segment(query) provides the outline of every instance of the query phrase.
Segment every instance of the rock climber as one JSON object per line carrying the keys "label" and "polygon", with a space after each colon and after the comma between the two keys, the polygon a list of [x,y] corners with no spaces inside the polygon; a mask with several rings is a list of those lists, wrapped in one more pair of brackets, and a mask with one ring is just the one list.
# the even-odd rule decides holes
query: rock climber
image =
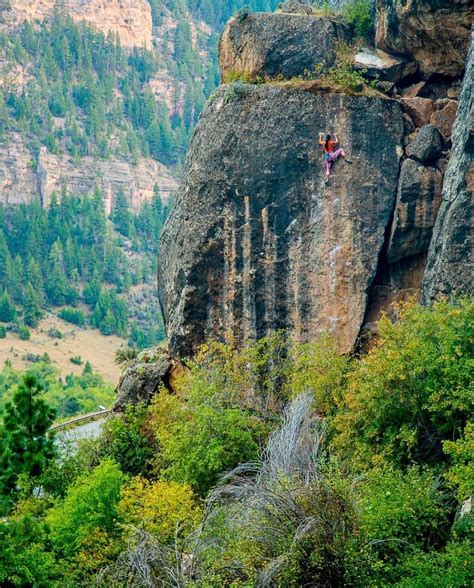
{"label": "rock climber", "polygon": [[336,133],[333,138],[331,134],[319,133],[319,144],[322,146],[325,160],[326,172],[326,177],[325,182],[328,183],[331,175],[334,163],[341,156],[348,163],[352,163],[350,159],[347,156],[345,151],[341,148],[335,149],[339,143]]}

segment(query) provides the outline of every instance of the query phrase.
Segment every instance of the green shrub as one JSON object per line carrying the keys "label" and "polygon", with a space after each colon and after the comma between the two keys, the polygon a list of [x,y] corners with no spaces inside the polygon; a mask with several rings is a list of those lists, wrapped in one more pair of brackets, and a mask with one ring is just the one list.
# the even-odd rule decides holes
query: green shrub
{"label": "green shrub", "polygon": [[55,328],[51,328],[48,332],[48,336],[52,338],[58,339],[62,339],[63,336],[61,331],[59,329]]}
{"label": "green shrub", "polygon": [[464,436],[456,441],[444,441],[443,446],[443,450],[450,458],[452,465],[445,475],[449,485],[457,490],[457,496],[460,501],[468,499],[474,492],[474,423],[470,422],[466,427]]}
{"label": "green shrub", "polygon": [[76,365],[82,365],[83,362],[81,356],[74,356],[70,358],[70,362]]}
{"label": "green shrub", "polygon": [[150,475],[152,471],[153,461],[159,451],[159,446],[147,421],[147,410],[142,403],[135,406],[131,405],[126,408],[125,413],[108,420],[104,426],[103,433],[99,441],[99,453],[114,460],[121,468],[124,473],[132,475]]}
{"label": "green shrub", "polygon": [[163,391],[155,399],[151,409],[153,429],[162,451],[157,458],[157,465],[165,478],[181,483],[189,483],[201,496],[205,496],[208,491],[217,481],[220,475],[243,461],[250,461],[256,459],[259,453],[258,441],[264,430],[259,420],[241,409],[225,407],[210,399],[191,400],[184,402],[176,397]]}
{"label": "green shrub", "polygon": [[456,588],[467,588],[474,585],[474,568],[472,558],[472,544],[468,541],[457,543],[449,543],[444,550],[428,553],[417,551],[405,560],[400,570],[400,579],[391,585],[397,588],[445,588],[449,587]]}
{"label": "green shrub", "polygon": [[365,40],[371,43],[374,41],[375,29],[375,10],[373,0],[354,0],[346,3],[341,11],[342,14],[348,23],[352,26],[357,37]]}
{"label": "green shrub", "polygon": [[345,407],[333,420],[337,433],[333,444],[355,466],[363,466],[384,461],[403,467],[412,463],[435,464],[446,460],[443,450],[443,441],[460,438],[474,407],[472,349],[474,334],[474,301],[462,300],[456,303],[440,302],[431,307],[422,307],[411,304],[401,305],[398,310],[398,321],[394,323],[386,316],[379,323],[379,340],[367,355],[357,362],[350,376],[344,401]]}
{"label": "green shrub", "polygon": [[20,339],[26,341],[30,340],[31,335],[30,331],[27,326],[23,325],[20,325],[18,329],[18,334]]}
{"label": "green shrub", "polygon": [[0,325],[0,339],[2,339],[6,338],[7,334],[7,331],[5,326],[4,325]]}
{"label": "green shrub", "polygon": [[58,316],[65,321],[78,326],[84,326],[86,319],[84,312],[80,309],[76,309],[68,307],[60,310]]}
{"label": "green shrub", "polygon": [[428,471],[421,471],[417,468],[411,468],[405,474],[391,467],[371,470],[356,486],[356,502],[359,519],[358,538],[354,537],[352,548],[347,550],[346,571],[346,583],[352,586],[390,586],[400,578],[400,569],[405,558],[410,556],[414,551],[426,553],[443,545],[449,536],[450,526],[450,514],[445,495],[435,475]]}

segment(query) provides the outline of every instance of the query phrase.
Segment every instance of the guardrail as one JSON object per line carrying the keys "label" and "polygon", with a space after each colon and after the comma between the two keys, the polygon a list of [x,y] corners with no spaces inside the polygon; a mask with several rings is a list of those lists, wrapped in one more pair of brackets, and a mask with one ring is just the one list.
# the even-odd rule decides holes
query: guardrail
{"label": "guardrail", "polygon": [[74,425],[78,424],[92,421],[97,420],[112,413],[112,409],[94,412],[84,415],[80,415],[68,421],[56,424],[50,427],[49,431],[57,431],[62,429],[66,429]]}

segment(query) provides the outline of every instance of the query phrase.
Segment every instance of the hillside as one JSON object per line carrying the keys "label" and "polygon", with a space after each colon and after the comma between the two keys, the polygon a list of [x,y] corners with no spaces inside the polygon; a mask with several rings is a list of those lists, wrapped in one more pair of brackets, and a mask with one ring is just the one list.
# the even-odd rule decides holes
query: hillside
{"label": "hillside", "polygon": [[[111,208],[114,196],[119,189],[125,190],[131,206],[136,210],[145,199],[150,199],[156,185],[165,199],[176,190],[179,168],[190,136],[206,98],[213,90],[219,78],[215,49],[221,28],[231,12],[239,8],[235,3],[224,3],[217,11],[211,3],[167,1],[113,2],[109,4],[92,0],[81,2],[74,0],[33,3],[14,0],[1,5],[1,23],[0,64],[2,75],[0,98],[0,140],[1,200],[5,203],[29,202],[38,198],[47,206],[53,192],[59,192],[63,186],[78,194],[87,194],[96,187],[102,188],[107,210]],[[260,0],[252,7],[259,9],[270,8],[271,2]]]}

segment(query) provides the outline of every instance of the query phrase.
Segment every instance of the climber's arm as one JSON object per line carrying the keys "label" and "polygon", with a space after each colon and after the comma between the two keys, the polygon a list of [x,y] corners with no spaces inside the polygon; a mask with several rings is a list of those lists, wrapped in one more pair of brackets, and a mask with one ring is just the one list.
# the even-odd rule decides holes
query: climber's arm
{"label": "climber's arm", "polygon": [[337,135],[338,134],[334,134],[334,136],[333,141],[332,141],[335,145],[339,143],[339,141]]}
{"label": "climber's arm", "polygon": [[319,136],[319,144],[322,145],[324,144],[324,133],[321,133],[320,131]]}

